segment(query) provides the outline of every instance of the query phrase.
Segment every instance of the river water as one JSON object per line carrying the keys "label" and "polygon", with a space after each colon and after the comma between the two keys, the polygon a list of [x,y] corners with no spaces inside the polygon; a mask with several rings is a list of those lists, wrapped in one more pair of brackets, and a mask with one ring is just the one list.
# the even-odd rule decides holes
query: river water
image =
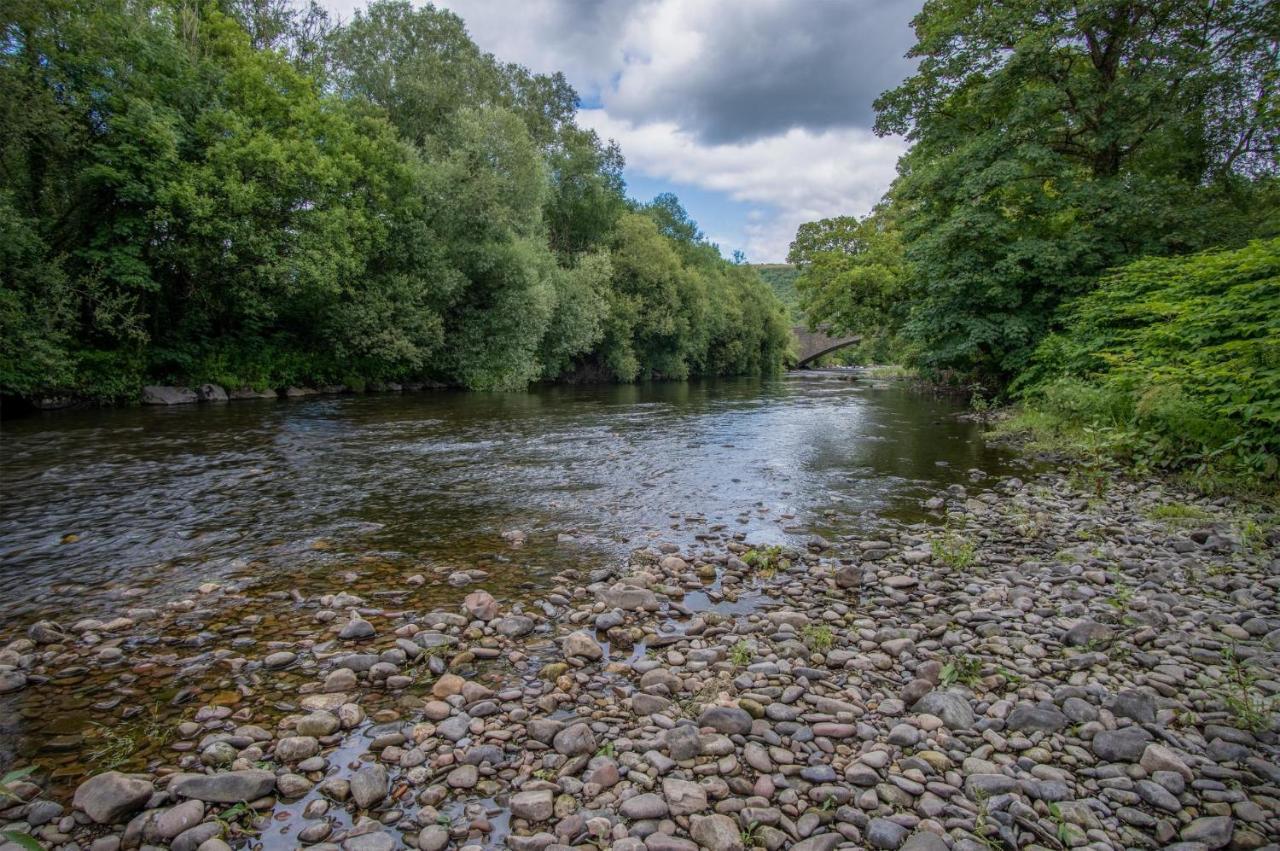
{"label": "river water", "polygon": [[[265,711],[288,702],[308,674],[286,672],[269,682],[238,682],[219,666],[220,646],[259,647],[316,629],[310,611],[280,612],[279,600],[292,588],[309,595],[349,588],[389,606],[455,608],[467,590],[445,581],[452,571],[483,570],[484,587],[506,601],[545,593],[559,571],[619,565],[636,548],[664,541],[690,547],[702,536],[744,535],[753,544],[800,543],[817,534],[833,538],[867,529],[876,514],[908,522],[936,520],[920,504],[940,487],[1023,470],[1023,461],[983,442],[975,425],[955,419],[956,401],[834,370],[766,379],[587,387],[553,387],[508,394],[441,392],[240,402],[225,405],[61,412],[4,422],[0,446],[0,648],[39,617],[70,625],[85,617],[109,618],[179,600],[209,582],[243,593],[232,614],[192,617],[187,637],[141,631],[120,644],[126,655],[153,654],[153,660],[127,668],[71,663],[39,686],[0,698],[0,768],[38,760],[68,792],[90,767],[139,767],[162,751],[135,739],[132,756],[112,762],[106,728],[150,713],[166,725],[209,700]],[[418,573],[426,586],[406,594],[404,579]]]}
{"label": "river water", "polygon": [[968,483],[973,469],[997,475],[1018,462],[983,443],[973,425],[952,419],[956,404],[885,382],[850,380],[849,374],[819,372],[776,379],[537,389],[526,393],[485,394],[444,391],[407,395],[351,396],[193,406],[56,413],[5,423],[0,441],[0,612],[7,620],[57,612],[70,603],[79,615],[110,613],[120,589],[150,588],[167,597],[253,569],[254,575],[375,557],[406,567],[445,564],[465,568],[504,548],[503,531],[520,530],[529,537],[521,555],[530,576],[567,558],[614,558],[657,536],[678,543],[720,524],[767,544],[799,535],[847,532],[869,511],[907,516],[918,510],[920,495],[952,482]]}

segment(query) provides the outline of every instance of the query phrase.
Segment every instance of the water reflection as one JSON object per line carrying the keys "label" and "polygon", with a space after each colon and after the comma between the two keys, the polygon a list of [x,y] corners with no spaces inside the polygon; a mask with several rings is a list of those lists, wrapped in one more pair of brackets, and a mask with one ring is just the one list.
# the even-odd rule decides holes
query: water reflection
{"label": "water reflection", "polygon": [[761,540],[781,540],[801,530],[834,534],[854,528],[864,511],[912,511],[924,489],[966,479],[970,467],[1001,473],[1011,461],[976,438],[975,427],[949,418],[953,403],[905,390],[822,376],[596,387],[554,387],[504,395],[454,392],[242,402],[219,406],[53,413],[4,424],[0,473],[0,594],[6,615],[35,616],[74,595],[81,612],[109,610],[113,591],[130,586],[162,586],[166,596],[252,568],[258,575],[375,554],[392,562],[470,565],[505,548],[500,532],[515,527],[530,533],[520,560],[532,578],[566,560],[615,559],[656,536],[679,542],[720,523]]}

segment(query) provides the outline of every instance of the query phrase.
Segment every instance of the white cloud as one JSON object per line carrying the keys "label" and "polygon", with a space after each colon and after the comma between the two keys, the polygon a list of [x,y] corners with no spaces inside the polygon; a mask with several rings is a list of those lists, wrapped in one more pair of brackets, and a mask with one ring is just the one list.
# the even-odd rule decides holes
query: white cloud
{"label": "white cloud", "polygon": [[878,137],[865,129],[851,128],[816,131],[798,129],[740,144],[706,144],[669,121],[637,124],[613,118],[606,109],[583,110],[579,120],[605,137],[617,139],[628,159],[628,168],[658,178],[724,194],[733,200],[753,205],[741,237],[720,242],[727,249],[741,245],[753,262],[781,262],[799,223],[839,214],[864,214],[880,199],[894,176],[896,159],[906,148],[900,139]]}
{"label": "white cloud", "polygon": [[[799,223],[831,215],[865,213],[885,193],[895,174],[895,160],[905,147],[899,140],[876,138],[869,130],[872,98],[910,73],[911,65],[902,55],[912,42],[909,24],[921,0],[437,0],[437,5],[461,15],[476,43],[503,61],[520,63],[538,72],[562,71],[588,102],[600,107],[581,112],[581,121],[622,145],[629,174],[698,187],[752,206],[744,223],[704,216],[700,224],[728,252],[741,247],[753,262],[781,261]],[[348,14],[364,0],[324,0],[330,9]]]}
{"label": "white cloud", "polygon": [[636,122],[673,121],[707,141],[721,143],[777,134],[798,126],[814,129],[871,125],[873,98],[909,74],[914,63],[903,56],[912,42],[910,22],[919,0],[526,0],[516,3],[487,0],[442,0],[441,4],[462,16],[476,41],[497,56],[543,72],[562,70],[591,103],[599,103],[614,116]]}

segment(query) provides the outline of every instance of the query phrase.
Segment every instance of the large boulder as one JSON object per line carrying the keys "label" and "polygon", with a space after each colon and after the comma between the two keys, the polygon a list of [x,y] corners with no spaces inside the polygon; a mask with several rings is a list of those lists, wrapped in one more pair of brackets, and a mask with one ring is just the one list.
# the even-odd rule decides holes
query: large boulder
{"label": "large boulder", "polygon": [[230,400],[267,399],[277,399],[278,395],[277,391],[273,389],[261,390],[256,390],[246,387],[229,391],[228,396]]}
{"label": "large boulder", "polygon": [[149,385],[142,388],[142,403],[146,405],[155,405],[159,406],[189,404],[193,404],[199,401],[197,393],[189,388],[167,386]]}
{"label": "large boulder", "polygon": [[90,778],[79,785],[73,797],[73,805],[84,812],[96,823],[107,824],[116,822],[144,807],[152,796],[154,788],[150,781],[113,771],[109,771]]}
{"label": "large boulder", "polygon": [[226,390],[217,384],[206,383],[197,388],[197,393],[198,397],[201,402],[227,402],[229,398]]}

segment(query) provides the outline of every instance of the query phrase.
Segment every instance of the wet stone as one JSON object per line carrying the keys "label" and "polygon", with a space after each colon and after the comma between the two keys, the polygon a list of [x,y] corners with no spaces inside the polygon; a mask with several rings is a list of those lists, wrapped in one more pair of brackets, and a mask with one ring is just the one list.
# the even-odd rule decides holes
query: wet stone
{"label": "wet stone", "polygon": [[175,795],[211,803],[236,803],[242,801],[253,801],[270,793],[275,786],[275,776],[272,772],[258,769],[250,769],[206,775],[186,774],[176,775],[170,782],[168,788]]}
{"label": "wet stone", "polygon": [[171,840],[202,821],[205,813],[205,806],[203,802],[196,800],[189,800],[167,809],[157,814],[153,819],[154,834],[157,839]]}
{"label": "wet stone", "polygon": [[73,801],[74,806],[85,813],[94,821],[100,824],[109,824],[117,821],[143,807],[152,796],[153,788],[151,781],[123,774],[117,771],[110,771],[95,776],[83,782],[76,790]]}
{"label": "wet stone", "polygon": [[283,738],[277,742],[274,753],[276,758],[286,763],[295,763],[315,755],[319,752],[319,743],[316,738],[312,736],[303,735]]}
{"label": "wet stone", "polygon": [[263,665],[269,668],[283,668],[293,663],[297,658],[297,654],[287,651],[282,651],[273,653],[264,658]]}
{"label": "wet stone", "polygon": [[340,632],[339,637],[346,640],[357,640],[371,638],[377,633],[372,624],[362,619],[353,619],[344,625]]}
{"label": "wet stone", "polygon": [[469,789],[474,788],[478,780],[478,769],[473,765],[463,765],[450,772],[446,779],[447,784],[452,788],[463,789]]}
{"label": "wet stone", "polygon": [[364,809],[373,808],[387,796],[389,779],[387,769],[380,764],[364,765],[350,778],[350,793],[359,808]]}
{"label": "wet stone", "polygon": [[338,717],[329,712],[319,711],[305,716],[298,721],[295,727],[297,733],[303,736],[322,737],[330,735],[335,732],[342,726]]}

